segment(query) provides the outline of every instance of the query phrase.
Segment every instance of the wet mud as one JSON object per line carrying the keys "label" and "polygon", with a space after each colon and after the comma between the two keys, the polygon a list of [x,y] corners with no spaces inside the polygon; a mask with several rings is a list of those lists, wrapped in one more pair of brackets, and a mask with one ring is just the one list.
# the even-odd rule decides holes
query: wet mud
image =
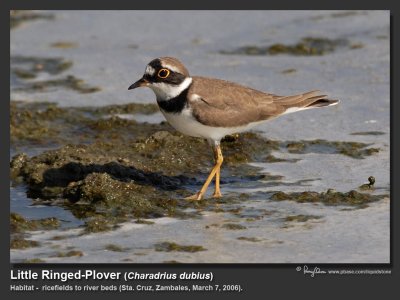
{"label": "wet mud", "polygon": [[[212,151],[205,140],[185,136],[175,131],[165,121],[158,124],[141,123],[131,120],[119,118],[117,114],[151,114],[158,111],[157,106],[150,104],[131,104],[100,107],[61,108],[52,103],[32,103],[12,101],[10,113],[11,148],[17,152],[10,161],[10,174],[13,184],[24,184],[27,188],[27,197],[34,199],[33,204],[46,204],[53,203],[69,210],[77,218],[84,221],[84,234],[116,229],[121,222],[136,219],[136,223],[152,224],[140,219],[166,216],[180,218],[197,218],[202,210],[240,214],[240,212],[215,204],[231,204],[243,202],[251,196],[242,193],[228,192],[220,199],[206,199],[196,202],[188,202],[183,198],[194,193],[201,187],[213,164]],[[251,162],[279,163],[283,161],[296,163],[298,159],[279,159],[273,153],[305,153],[342,154],[358,159],[374,154],[380,150],[363,143],[319,140],[307,141],[282,141],[270,140],[254,132],[226,136],[221,143],[224,156],[221,184],[248,186],[256,184],[275,185],[284,178],[279,175],[261,174],[259,168],[247,164]],[[272,196],[273,200],[289,199],[300,202],[351,203],[361,204],[372,200],[353,190],[347,195],[327,193],[323,194],[309,192],[305,195],[278,193]],[[31,157],[27,154],[15,150],[38,146],[53,148]],[[12,222],[18,219],[14,214]],[[233,229],[225,224],[226,229]]]}

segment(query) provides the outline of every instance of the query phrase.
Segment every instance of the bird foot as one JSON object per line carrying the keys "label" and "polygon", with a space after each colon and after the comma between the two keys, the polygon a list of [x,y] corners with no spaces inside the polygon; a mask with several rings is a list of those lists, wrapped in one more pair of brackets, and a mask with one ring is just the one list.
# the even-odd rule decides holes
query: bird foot
{"label": "bird foot", "polygon": [[198,201],[202,199],[203,195],[203,194],[199,192],[191,196],[187,197],[184,198],[187,200],[191,200]]}
{"label": "bird foot", "polygon": [[222,197],[222,193],[219,191],[215,191],[212,197],[215,198],[221,198]]}

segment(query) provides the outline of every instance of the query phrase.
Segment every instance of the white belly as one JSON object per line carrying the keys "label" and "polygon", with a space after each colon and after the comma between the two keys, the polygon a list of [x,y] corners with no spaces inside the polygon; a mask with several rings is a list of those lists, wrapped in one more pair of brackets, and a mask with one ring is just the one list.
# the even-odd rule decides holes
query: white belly
{"label": "white belly", "polygon": [[251,123],[245,126],[231,127],[212,127],[204,125],[198,122],[192,115],[190,109],[185,109],[180,113],[175,114],[166,112],[161,109],[161,111],[170,125],[183,134],[195,137],[201,137],[209,140],[216,141],[220,141],[224,136],[235,133],[246,131],[250,129],[255,126],[262,122],[257,122]]}

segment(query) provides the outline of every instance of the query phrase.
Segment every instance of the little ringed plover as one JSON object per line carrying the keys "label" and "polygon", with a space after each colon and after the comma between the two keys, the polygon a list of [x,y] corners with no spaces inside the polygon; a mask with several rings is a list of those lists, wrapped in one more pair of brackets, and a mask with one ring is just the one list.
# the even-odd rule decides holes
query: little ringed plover
{"label": "little ringed plover", "polygon": [[211,182],[215,176],[215,189],[213,197],[217,198],[222,196],[220,189],[220,169],[223,161],[223,157],[220,146],[220,142],[223,137],[230,134],[246,131],[258,124],[282,115],[308,109],[336,105],[340,101],[327,99],[326,95],[322,95],[317,91],[312,91],[301,94],[286,96],[281,96],[263,92],[231,82],[207,77],[191,76],[186,68],[178,59],[170,57],[161,57],[153,60],[147,65],[143,77],[130,86],[128,90],[140,87],[149,87],[154,91],[159,108],[166,119],[175,129],[187,135],[207,139],[213,148],[215,164],[200,191],[188,199],[201,200]]}

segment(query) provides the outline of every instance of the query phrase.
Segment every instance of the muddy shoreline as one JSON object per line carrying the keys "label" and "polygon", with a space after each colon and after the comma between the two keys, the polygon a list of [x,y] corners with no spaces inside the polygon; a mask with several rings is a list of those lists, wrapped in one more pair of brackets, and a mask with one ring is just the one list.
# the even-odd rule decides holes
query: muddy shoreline
{"label": "muddy shoreline", "polygon": [[[188,137],[176,132],[165,122],[150,124],[120,118],[119,114],[151,114],[157,111],[157,106],[148,104],[133,104],[102,107],[61,108],[53,103],[34,103],[11,101],[11,125],[12,147],[28,149],[37,145],[56,147],[31,157],[24,153],[15,154],[10,163],[10,174],[14,185],[23,184],[27,185],[27,195],[36,204],[59,205],[70,210],[75,217],[84,220],[85,233],[105,231],[117,228],[117,224],[133,219],[165,217],[189,218],[199,216],[199,210],[215,210],[215,204],[238,202],[248,199],[251,195],[228,193],[220,200],[207,199],[199,202],[189,202],[183,199],[197,190],[205,179],[212,162],[211,150],[205,140]],[[237,180],[244,182],[270,181],[270,184],[279,183],[280,178],[259,173],[257,168],[246,164],[250,162],[280,162],[285,160],[275,158],[272,153],[286,152],[300,154],[310,153],[339,154],[361,160],[380,151],[366,143],[318,140],[306,141],[283,141],[269,140],[256,133],[249,132],[225,137],[221,144],[225,158],[222,174],[222,184],[232,184]],[[299,194],[287,194],[278,191],[265,196],[271,200],[292,200],[300,202],[318,202],[328,204],[352,205],[361,207],[385,197],[355,191],[318,193],[309,191]],[[184,213],[187,208],[197,209],[197,213]],[[288,160],[293,164],[299,160]]]}

